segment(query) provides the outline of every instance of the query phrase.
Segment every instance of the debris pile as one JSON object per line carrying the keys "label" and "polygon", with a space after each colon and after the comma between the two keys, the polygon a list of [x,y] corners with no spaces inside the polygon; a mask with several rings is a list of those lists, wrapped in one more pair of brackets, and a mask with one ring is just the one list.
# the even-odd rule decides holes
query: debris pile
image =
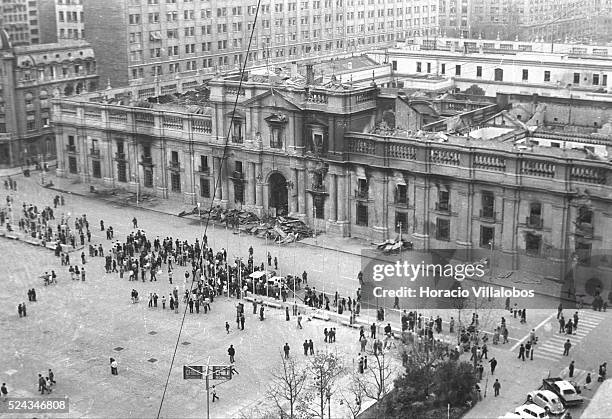
{"label": "debris pile", "polygon": [[[225,225],[226,227],[235,229],[244,234],[254,235],[258,237],[271,240],[280,244],[290,243],[308,237],[314,237],[314,231],[302,221],[296,218],[284,216],[272,217],[261,219],[253,212],[234,209],[223,209],[218,206],[210,210],[210,219]],[[183,217],[199,213],[197,205],[192,211],[183,211],[177,215]],[[204,212],[200,212],[201,218],[206,218],[208,211]]]}
{"label": "debris pile", "polygon": [[372,245],[376,246],[378,250],[380,250],[386,253],[398,253],[403,250],[413,250],[413,243],[404,239],[400,240],[396,240],[388,239],[384,241],[379,243],[374,242]]}

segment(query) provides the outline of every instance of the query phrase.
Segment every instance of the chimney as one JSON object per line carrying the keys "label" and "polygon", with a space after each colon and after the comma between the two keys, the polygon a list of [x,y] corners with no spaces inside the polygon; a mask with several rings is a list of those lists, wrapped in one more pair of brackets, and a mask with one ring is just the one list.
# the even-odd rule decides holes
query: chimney
{"label": "chimney", "polygon": [[310,64],[306,64],[306,84],[309,85],[313,85],[314,83],[315,76],[314,72],[314,68],[313,64],[309,63]]}

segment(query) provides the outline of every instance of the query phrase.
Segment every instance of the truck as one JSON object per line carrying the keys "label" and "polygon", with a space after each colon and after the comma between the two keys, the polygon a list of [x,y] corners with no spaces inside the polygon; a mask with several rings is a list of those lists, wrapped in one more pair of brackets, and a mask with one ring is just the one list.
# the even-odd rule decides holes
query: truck
{"label": "truck", "polygon": [[560,399],[566,407],[570,407],[578,405],[584,402],[583,397],[579,395],[574,386],[569,382],[558,377],[548,378],[543,379],[543,383],[541,389],[549,390],[558,395]]}

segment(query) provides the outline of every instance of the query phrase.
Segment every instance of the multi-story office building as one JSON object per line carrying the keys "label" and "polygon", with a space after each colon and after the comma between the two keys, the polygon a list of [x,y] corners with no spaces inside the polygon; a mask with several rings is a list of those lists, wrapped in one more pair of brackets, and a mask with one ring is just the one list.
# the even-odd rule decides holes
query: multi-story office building
{"label": "multi-story office building", "polygon": [[471,8],[470,6],[471,0],[440,0],[439,5],[439,22],[440,34],[447,36],[462,36],[469,37],[469,33],[471,21]]}
{"label": "multi-story office building", "polygon": [[[602,144],[602,133],[567,133],[547,127],[548,122],[566,115],[570,101],[562,98],[540,103],[530,95],[508,96],[499,103],[515,103],[517,108],[475,121],[482,129],[453,129],[454,133],[421,133],[402,127],[408,114],[435,108],[452,115],[449,120],[463,120],[462,109],[471,114],[492,104],[461,103],[448,98],[435,102],[422,97],[393,96],[374,86],[323,86],[294,80],[290,83],[269,83],[261,78],[240,81],[239,75],[209,81],[210,96],[195,91],[181,104],[155,100],[129,106],[120,104],[136,88],[109,90],[103,98],[98,93],[53,101],[58,151],[58,174],[103,187],[121,187],[187,203],[247,209],[260,213],[291,214],[330,233],[378,240],[401,233],[421,249],[492,249],[498,264],[507,263],[506,269],[539,269],[542,274],[574,251],[583,256],[612,246],[612,237],[596,233],[611,230],[612,165],[606,157],[610,148]],[[574,103],[574,112],[597,112],[604,119],[612,118],[612,108],[608,102],[582,101]],[[610,122],[602,128],[612,130]]]}
{"label": "multi-story office building", "polygon": [[38,0],[4,0],[1,5],[0,29],[4,29],[8,33],[10,41],[14,46],[36,44],[41,44]]}
{"label": "multi-story office building", "polygon": [[609,93],[612,76],[612,64],[606,57],[612,56],[612,47],[574,44],[553,44],[548,43],[455,38],[441,38],[437,39],[417,38],[415,43],[402,48],[390,49],[384,53],[368,54],[378,62],[389,61],[392,65],[392,78],[407,87],[416,82],[428,81],[434,91],[438,85],[443,88],[464,91],[475,85],[487,96],[493,96],[497,93],[535,94],[571,98],[582,98],[612,102],[612,97]]}
{"label": "multi-story office building", "polygon": [[361,49],[390,46],[411,36],[436,32],[438,22],[438,0],[263,0],[258,11],[256,0],[111,0],[107,1],[85,0],[83,6],[86,38],[93,46],[100,64],[99,73],[103,80],[111,80],[113,85],[124,85],[154,79],[173,79],[179,74],[193,75],[197,72],[211,72],[232,69],[241,66],[248,53],[249,66],[352,52]]}
{"label": "multi-story office building", "polygon": [[46,44],[12,47],[5,31],[0,31],[0,168],[12,167],[54,160],[56,155],[55,138],[51,125],[51,99],[97,89],[96,66],[92,48],[85,41],[66,41],[61,44]]}

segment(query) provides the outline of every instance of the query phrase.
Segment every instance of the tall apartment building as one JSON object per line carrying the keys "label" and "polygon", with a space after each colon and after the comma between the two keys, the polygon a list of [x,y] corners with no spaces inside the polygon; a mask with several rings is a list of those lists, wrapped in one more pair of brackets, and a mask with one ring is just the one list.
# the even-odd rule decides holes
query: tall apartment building
{"label": "tall apartment building", "polygon": [[487,39],[515,40],[517,36],[521,40],[544,40],[550,42],[558,42],[567,40],[589,42],[609,42],[612,38],[612,0],[557,0],[465,0],[469,5],[469,20],[467,28],[469,35],[462,33],[466,37],[481,37]]}
{"label": "tall apartment building", "polygon": [[1,14],[0,29],[4,29],[8,34],[10,41],[14,46],[36,44],[41,43],[40,32],[38,4],[38,0],[3,0],[1,6]]}
{"label": "tall apartment building", "polygon": [[98,0],[85,0],[83,5],[85,37],[93,45],[99,64],[99,74],[103,81],[110,80],[114,85],[137,84],[145,80],[173,78],[181,73],[214,72],[232,69],[241,65],[246,56],[252,30],[255,25],[252,42],[248,55],[250,65],[263,65],[279,61],[292,61],[305,58],[351,52],[367,48],[391,46],[409,36],[432,34],[436,31],[438,20],[438,0],[261,0],[261,8],[257,10],[258,0],[113,0],[102,2]]}
{"label": "tall apartment building", "polygon": [[5,30],[0,30],[0,168],[14,167],[39,162],[54,160],[56,155],[55,136],[50,122],[51,116],[51,99],[97,89],[98,78],[95,73],[96,67],[92,48],[84,41],[65,41],[61,44],[56,43],[13,47]]}
{"label": "tall apartment building", "polygon": [[472,0],[440,0],[439,5],[439,22],[440,32],[446,36],[469,36],[469,32],[471,20],[471,6]]}

